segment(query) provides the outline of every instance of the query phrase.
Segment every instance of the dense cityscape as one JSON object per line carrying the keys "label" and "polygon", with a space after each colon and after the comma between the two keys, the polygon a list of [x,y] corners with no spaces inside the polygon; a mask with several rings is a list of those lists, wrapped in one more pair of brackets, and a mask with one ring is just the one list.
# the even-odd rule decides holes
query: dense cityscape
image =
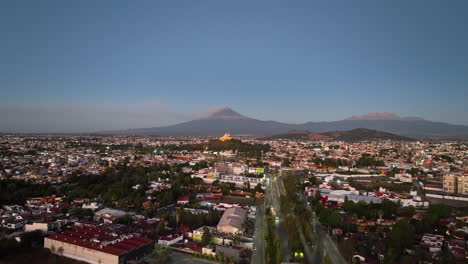
{"label": "dense cityscape", "polygon": [[35,136],[5,135],[0,138],[1,230],[0,250],[6,261],[21,263],[39,259],[44,263],[55,261],[62,263],[204,263],[276,263],[285,262],[308,263],[466,263],[468,230],[468,143],[461,141],[406,141],[384,140],[351,142],[251,137],[236,138],[226,134],[220,138],[200,137],[105,136]]}
{"label": "dense cityscape", "polygon": [[171,1],[85,0],[8,0],[0,2],[0,264],[425,264],[468,264],[468,1],[406,0],[351,0],[317,1],[303,0]]}

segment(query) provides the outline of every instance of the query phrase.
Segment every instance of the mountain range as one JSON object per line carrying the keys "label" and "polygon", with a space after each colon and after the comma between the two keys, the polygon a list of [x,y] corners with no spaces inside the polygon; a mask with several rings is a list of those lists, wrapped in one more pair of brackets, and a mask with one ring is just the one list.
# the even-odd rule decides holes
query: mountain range
{"label": "mountain range", "polygon": [[341,141],[354,142],[358,141],[369,140],[391,140],[408,141],[413,139],[407,137],[396,135],[391,133],[368,129],[362,128],[358,128],[345,131],[334,131],[319,133],[312,133],[309,131],[291,131],[286,134],[281,134],[270,136],[265,137],[264,139],[286,139],[309,140],[318,140]]}
{"label": "mountain range", "polygon": [[99,132],[98,134],[152,135],[167,136],[218,136],[227,132],[237,136],[244,135],[265,136],[281,134],[285,134],[292,130],[301,131],[309,131],[312,133],[320,133],[334,131],[345,131],[360,128],[382,131],[405,137],[414,138],[453,139],[464,139],[468,138],[468,126],[451,124],[440,122],[435,122],[416,117],[401,117],[392,113],[380,112],[359,116],[353,116],[344,120],[325,122],[308,122],[300,124],[291,124],[274,121],[268,121],[260,120],[244,116],[228,107],[223,107],[211,111],[205,116],[199,119],[168,126],[161,127],[141,128],[113,131],[107,131]]}

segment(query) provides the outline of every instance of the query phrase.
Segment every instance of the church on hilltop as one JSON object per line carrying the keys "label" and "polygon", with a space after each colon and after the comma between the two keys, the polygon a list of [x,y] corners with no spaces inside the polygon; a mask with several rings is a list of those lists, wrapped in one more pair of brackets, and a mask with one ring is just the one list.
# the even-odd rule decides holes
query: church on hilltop
{"label": "church on hilltop", "polygon": [[234,139],[230,136],[230,135],[229,133],[225,133],[222,137],[219,138],[220,141],[225,141]]}

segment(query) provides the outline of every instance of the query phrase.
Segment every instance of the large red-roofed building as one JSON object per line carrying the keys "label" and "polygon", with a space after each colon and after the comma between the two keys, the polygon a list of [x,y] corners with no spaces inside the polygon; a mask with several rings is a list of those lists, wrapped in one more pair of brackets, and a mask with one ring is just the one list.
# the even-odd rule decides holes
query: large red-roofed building
{"label": "large red-roofed building", "polygon": [[44,247],[50,249],[53,253],[65,256],[71,258],[90,263],[97,263],[121,264],[126,263],[131,260],[136,260],[152,252],[154,245],[154,240],[130,234],[124,234],[114,230],[106,229],[105,226],[99,226],[88,224],[80,224],[71,229],[44,238]]}

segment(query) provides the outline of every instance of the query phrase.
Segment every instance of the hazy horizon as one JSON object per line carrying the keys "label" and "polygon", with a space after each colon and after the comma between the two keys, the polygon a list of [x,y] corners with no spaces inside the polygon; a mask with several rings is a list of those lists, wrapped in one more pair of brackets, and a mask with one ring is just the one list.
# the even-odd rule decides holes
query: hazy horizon
{"label": "hazy horizon", "polygon": [[[16,111],[24,114],[24,118],[29,118],[32,120],[27,123],[19,123],[7,116],[0,117],[2,123],[6,122],[17,125],[16,129],[4,130],[0,132],[1,133],[87,133],[140,128],[161,127],[173,125],[193,120],[202,119],[215,110],[226,107],[215,107],[206,111],[202,111],[186,113],[175,112],[156,104],[148,104],[140,107],[124,108],[113,107],[105,108],[88,108],[81,106],[60,106],[61,110],[55,107],[49,108],[45,107],[41,108],[36,107],[22,108]],[[288,124],[301,124],[309,122],[328,122],[339,121],[358,116],[366,115],[374,112],[349,115],[333,120],[306,120],[302,122],[290,122],[274,119],[261,119],[244,113],[230,107],[228,107],[243,116],[254,119],[265,121],[275,121]],[[163,114],[166,119],[162,122],[155,124],[151,124],[153,113],[158,114]],[[58,123],[53,121],[58,119],[61,120],[69,120],[60,122],[59,126],[66,129],[49,129]],[[34,118],[35,115],[41,115],[47,112],[47,118],[43,120],[38,116]],[[0,106],[0,112],[8,111],[8,106]],[[406,116],[393,113],[402,118],[416,116]],[[29,130],[30,125],[34,125],[37,129]],[[428,121],[441,122],[420,117]],[[86,115],[93,116],[93,118],[87,118]],[[78,108],[80,111],[70,110]],[[26,127],[22,129],[25,124]]]}
{"label": "hazy horizon", "polygon": [[415,116],[434,121],[468,125],[468,64],[468,37],[466,33],[468,1],[441,2],[437,1],[342,1],[313,3],[309,1],[238,1],[234,2],[204,1],[136,2],[131,5],[126,1],[84,1],[70,2],[46,0],[42,1],[13,1],[0,4],[0,58],[0,83],[2,91],[0,98],[0,132],[86,132],[171,125],[197,118],[215,107],[227,106],[248,117],[296,124],[311,121],[334,121],[371,112],[388,112],[403,116]]}

